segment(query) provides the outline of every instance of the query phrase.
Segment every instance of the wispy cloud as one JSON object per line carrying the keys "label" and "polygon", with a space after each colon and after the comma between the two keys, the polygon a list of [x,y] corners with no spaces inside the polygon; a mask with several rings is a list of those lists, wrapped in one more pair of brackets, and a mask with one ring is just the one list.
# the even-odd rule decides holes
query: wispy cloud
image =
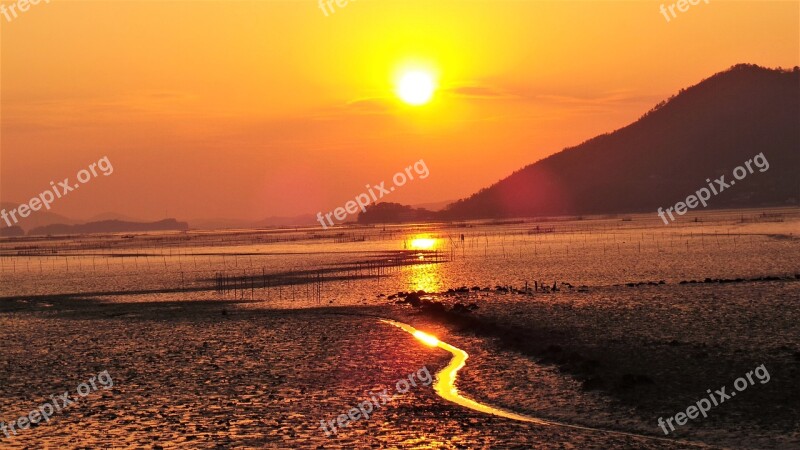
{"label": "wispy cloud", "polygon": [[493,87],[488,86],[470,85],[465,85],[447,89],[446,92],[459,96],[478,98],[512,98],[515,96],[500,91]]}

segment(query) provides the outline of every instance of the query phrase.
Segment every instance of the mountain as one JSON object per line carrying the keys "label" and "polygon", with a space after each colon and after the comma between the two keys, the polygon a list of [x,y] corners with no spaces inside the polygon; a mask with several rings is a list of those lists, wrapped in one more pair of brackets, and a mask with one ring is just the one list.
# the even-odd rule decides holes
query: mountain
{"label": "mountain", "polygon": [[[18,223],[14,223],[9,215],[9,220],[12,226],[18,226],[23,229],[28,230],[35,228],[58,223],[65,224],[73,224],[78,222],[76,220],[51,212],[45,209],[41,209],[31,213],[27,218],[22,218],[17,215]],[[0,210],[8,211],[18,208],[20,204],[15,202],[2,202],[0,205]],[[0,220],[0,229],[8,227],[8,225],[4,220]]]}
{"label": "mountain", "polygon": [[237,219],[221,218],[196,218],[188,220],[192,224],[192,228],[202,230],[236,229],[246,229],[255,227],[251,221]]}
{"label": "mountain", "polygon": [[418,209],[422,209],[430,211],[440,211],[445,209],[449,204],[453,203],[454,200],[447,200],[449,201],[444,201],[424,203],[419,204],[409,205],[413,208]]}
{"label": "mountain", "polygon": [[141,220],[115,212],[105,212],[100,214],[95,215],[86,219],[86,222],[93,222],[102,221],[115,220],[129,222],[141,222]]}
{"label": "mountain", "polygon": [[368,205],[365,212],[359,214],[357,220],[359,224],[391,223],[418,222],[436,220],[436,213],[422,208],[416,208],[396,203],[386,202],[374,204]]}
{"label": "mountain", "polygon": [[184,222],[179,222],[174,219],[165,219],[157,222],[127,222],[116,220],[109,220],[94,222],[90,222],[78,225],[56,224],[35,228],[29,231],[28,235],[45,235],[68,234],[136,232],[159,231],[167,231],[171,230],[184,231],[189,229],[188,223]]}
{"label": "mountain", "polygon": [[788,70],[763,68],[755,65],[740,64],[713,76],[659,104],[634,123],[611,133],[602,135],[543,159],[520,170],[493,185],[448,206],[439,218],[450,220],[457,219],[567,215],[602,213],[651,211],[672,206],[699,190],[723,175],[725,183],[731,183],[733,169],[763,152],[765,171],[753,166],[754,172],[708,200],[708,208],[754,207],[772,205],[797,205],[800,195],[800,69]]}
{"label": "mountain", "polygon": [[6,226],[6,224],[2,224],[5,226],[0,227],[0,237],[18,237],[26,235],[24,231],[21,227],[15,225],[10,227]]}

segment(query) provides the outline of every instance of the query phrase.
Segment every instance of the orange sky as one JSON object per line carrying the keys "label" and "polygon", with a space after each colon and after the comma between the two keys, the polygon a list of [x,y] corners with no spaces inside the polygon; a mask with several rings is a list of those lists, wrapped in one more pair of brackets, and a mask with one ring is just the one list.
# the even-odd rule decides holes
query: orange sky
{"label": "orange sky", "polygon": [[[158,219],[167,215],[185,220],[218,217],[249,219],[330,211],[421,158],[426,162],[431,176],[405,185],[384,200],[413,203],[460,199],[530,163],[601,133],[626,125],[668,96],[736,63],[790,67],[800,64],[800,1],[702,1],[668,23],[659,11],[660,1],[527,1],[355,0],[326,17],[315,0],[273,1],[93,1],[53,0],[35,5],[9,23],[0,15],[0,107],[0,200],[22,202],[107,155],[115,170],[53,204],[53,211],[77,219],[111,211],[142,219]],[[440,89],[431,103],[420,107],[405,106],[395,99],[393,81],[399,71],[422,66],[437,74]]]}

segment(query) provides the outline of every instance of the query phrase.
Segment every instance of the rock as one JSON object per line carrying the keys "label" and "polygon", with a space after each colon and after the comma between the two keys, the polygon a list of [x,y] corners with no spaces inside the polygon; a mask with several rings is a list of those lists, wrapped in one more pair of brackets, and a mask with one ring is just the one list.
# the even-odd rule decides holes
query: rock
{"label": "rock", "polygon": [[452,308],[452,312],[460,314],[469,313],[471,312],[464,304],[460,303],[456,303]]}
{"label": "rock", "polygon": [[436,314],[446,313],[447,311],[446,307],[441,303],[428,300],[422,300],[420,304],[420,309],[424,311]]}
{"label": "rock", "polygon": [[415,293],[411,293],[406,296],[405,297],[405,302],[410,304],[414,307],[420,307],[421,305],[421,300],[419,295]]}

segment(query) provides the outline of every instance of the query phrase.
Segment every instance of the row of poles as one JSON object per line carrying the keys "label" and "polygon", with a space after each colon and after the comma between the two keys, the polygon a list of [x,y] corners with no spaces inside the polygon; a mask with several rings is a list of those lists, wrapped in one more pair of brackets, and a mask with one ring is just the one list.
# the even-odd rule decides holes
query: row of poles
{"label": "row of poles", "polygon": [[323,284],[327,282],[341,281],[349,284],[361,279],[373,278],[380,279],[398,272],[403,266],[447,262],[448,260],[441,252],[435,251],[422,254],[423,259],[419,259],[416,253],[411,256],[384,260],[359,262],[344,268],[321,269],[276,275],[267,273],[263,266],[260,274],[246,271],[238,272],[216,272],[214,278],[215,293],[224,295],[232,293],[235,298],[243,299],[248,297],[255,300],[256,290],[264,290],[267,299],[272,299],[277,291],[278,300],[288,299],[295,300],[304,294],[307,300],[314,300],[320,304],[322,300]]}

